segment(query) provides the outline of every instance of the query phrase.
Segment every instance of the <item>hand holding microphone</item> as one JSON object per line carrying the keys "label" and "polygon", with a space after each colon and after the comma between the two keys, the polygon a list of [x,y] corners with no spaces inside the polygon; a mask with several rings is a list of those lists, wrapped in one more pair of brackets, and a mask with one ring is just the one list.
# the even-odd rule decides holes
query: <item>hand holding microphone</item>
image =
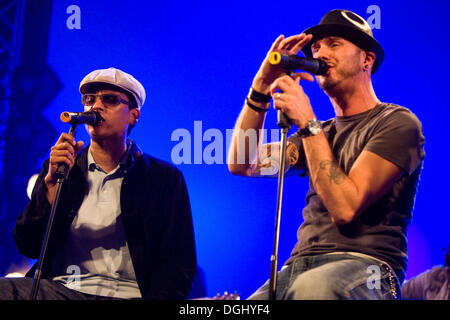
{"label": "hand holding microphone", "polygon": [[[85,142],[81,141],[76,142],[73,135],[66,133],[62,133],[58,140],[51,149],[49,163],[49,169],[44,181],[48,190],[47,194],[47,198],[50,204],[52,204],[56,190],[56,184],[61,175],[67,174],[74,165],[78,153],[82,148]],[[83,123],[93,125],[99,124],[103,119],[97,111],[89,111],[85,112],[63,112],[60,117],[61,121],[72,124],[72,127]]]}
{"label": "hand holding microphone", "polygon": [[279,36],[272,45],[254,79],[252,85],[253,89],[262,93],[268,93],[271,83],[281,76],[286,73],[286,70],[279,65],[274,65],[270,63],[270,57],[275,52],[285,55],[295,55],[312,39],[312,35],[301,34],[292,36],[286,38],[282,35]]}
{"label": "hand holding microphone", "polygon": [[49,166],[48,172],[44,180],[45,183],[48,190],[47,197],[51,205],[54,198],[54,194],[56,190],[56,186],[58,179],[60,176],[58,168],[62,165],[70,170],[74,165],[77,154],[81,150],[84,145],[83,141],[76,142],[74,137],[67,133],[62,133],[61,135],[55,144],[51,149],[50,153]]}
{"label": "hand holding microphone", "polygon": [[[253,81],[252,86],[253,90],[268,95],[271,91],[270,87],[273,87],[273,83],[285,74],[292,77],[313,81],[314,79],[311,74],[305,73],[294,74],[294,70],[302,70],[317,75],[326,73],[328,69],[328,65],[323,60],[308,58],[302,58],[296,55],[308,42],[312,40],[312,35],[308,34],[301,34],[285,38],[281,35],[275,40],[258,72]],[[282,111],[278,111],[278,126],[281,128],[291,128],[291,122]],[[274,97],[280,97],[279,93]]]}
{"label": "hand holding microphone", "polygon": [[[306,71],[315,75],[323,75],[327,73],[329,67],[325,62],[319,59],[309,58],[303,58],[296,55],[284,55],[278,52],[272,52],[269,56],[269,62],[273,65],[277,65],[285,69],[288,74],[291,78],[299,77],[311,81],[313,80],[312,76],[307,74],[294,74],[294,70],[301,70]],[[291,119],[289,119],[283,111],[279,107],[278,111],[278,126],[281,128],[290,128],[291,124]],[[308,97],[301,91],[302,94],[295,100],[310,106]],[[278,98],[277,105],[282,108],[282,101],[280,101],[281,93],[277,93],[276,96]],[[277,88],[280,82],[278,78],[271,86]]]}

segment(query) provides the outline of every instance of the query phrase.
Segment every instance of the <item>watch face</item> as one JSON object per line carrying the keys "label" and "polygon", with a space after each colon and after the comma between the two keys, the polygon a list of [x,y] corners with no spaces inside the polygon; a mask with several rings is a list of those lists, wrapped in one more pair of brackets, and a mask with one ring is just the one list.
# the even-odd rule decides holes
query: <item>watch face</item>
{"label": "watch face", "polygon": [[322,127],[320,122],[316,120],[313,120],[308,123],[308,128],[311,133],[311,134],[316,135],[322,130]]}

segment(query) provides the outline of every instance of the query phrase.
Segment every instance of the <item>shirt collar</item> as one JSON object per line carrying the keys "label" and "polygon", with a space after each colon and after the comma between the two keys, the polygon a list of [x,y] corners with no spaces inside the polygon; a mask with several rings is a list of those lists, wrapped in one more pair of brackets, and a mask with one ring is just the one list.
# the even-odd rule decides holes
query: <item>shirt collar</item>
{"label": "shirt collar", "polygon": [[90,145],[87,151],[87,162],[88,166],[87,167],[89,171],[93,171],[98,170],[105,173],[106,174],[112,174],[116,172],[117,171],[121,171],[126,174],[128,170],[132,163],[132,157],[130,157],[131,145],[131,141],[127,141],[127,148],[125,153],[117,167],[110,172],[111,173],[107,173],[97,164],[96,164],[91,153],[91,147]]}

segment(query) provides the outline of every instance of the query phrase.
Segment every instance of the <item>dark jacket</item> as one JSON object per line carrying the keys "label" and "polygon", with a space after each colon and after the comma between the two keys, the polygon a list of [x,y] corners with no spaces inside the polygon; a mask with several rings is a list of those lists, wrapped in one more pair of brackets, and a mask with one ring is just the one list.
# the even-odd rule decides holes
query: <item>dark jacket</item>
{"label": "dark jacket", "polygon": [[[128,168],[121,187],[121,209],[126,237],[138,283],[143,299],[185,299],[190,291],[196,268],[196,254],[192,218],[189,197],[182,173],[171,164],[142,153],[133,142],[128,157]],[[76,163],[62,187],[60,199],[55,217],[43,268],[42,277],[48,276],[52,254],[67,235],[70,226],[88,191],[87,179],[87,153],[86,148],[78,155]],[[47,173],[49,161],[46,160],[34,188],[31,201],[17,219],[13,234],[18,250],[27,257],[37,259],[39,256],[51,207],[46,197],[47,189],[43,180]],[[35,265],[26,275],[30,277],[34,275]]]}

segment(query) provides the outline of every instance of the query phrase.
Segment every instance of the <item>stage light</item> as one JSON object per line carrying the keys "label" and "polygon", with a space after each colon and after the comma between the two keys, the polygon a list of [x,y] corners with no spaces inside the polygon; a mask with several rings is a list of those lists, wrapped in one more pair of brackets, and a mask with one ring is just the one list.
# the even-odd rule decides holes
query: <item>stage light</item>
{"label": "stage light", "polygon": [[25,274],[18,272],[11,272],[13,273],[9,273],[3,277],[7,278],[17,278],[24,277],[25,275]]}

